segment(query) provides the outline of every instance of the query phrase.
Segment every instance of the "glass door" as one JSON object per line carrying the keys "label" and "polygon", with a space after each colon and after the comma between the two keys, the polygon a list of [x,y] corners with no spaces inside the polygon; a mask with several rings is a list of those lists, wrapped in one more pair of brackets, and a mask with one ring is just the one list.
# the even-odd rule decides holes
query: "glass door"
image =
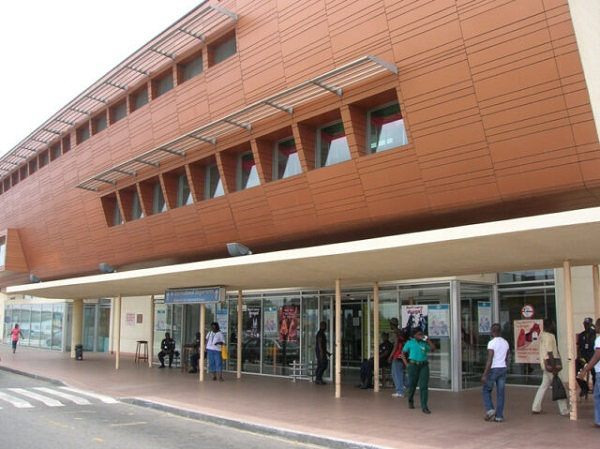
{"label": "glass door", "polygon": [[102,304],[84,304],[83,329],[83,347],[84,351],[99,352],[109,352],[110,316],[110,306]]}
{"label": "glass door", "polygon": [[493,292],[492,286],[474,284],[460,283],[460,306],[461,340],[462,378],[462,388],[468,388],[481,387],[481,378],[487,359],[487,345],[490,340],[490,327],[494,321],[492,304]]}

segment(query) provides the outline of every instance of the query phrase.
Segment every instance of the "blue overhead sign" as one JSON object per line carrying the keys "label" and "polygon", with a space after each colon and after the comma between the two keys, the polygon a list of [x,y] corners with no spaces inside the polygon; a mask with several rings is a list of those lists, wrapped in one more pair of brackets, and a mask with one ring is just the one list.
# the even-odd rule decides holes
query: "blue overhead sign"
{"label": "blue overhead sign", "polygon": [[224,296],[224,291],[223,287],[211,287],[207,288],[200,288],[180,289],[166,290],[164,303],[181,304],[206,303],[215,303],[220,301]]}

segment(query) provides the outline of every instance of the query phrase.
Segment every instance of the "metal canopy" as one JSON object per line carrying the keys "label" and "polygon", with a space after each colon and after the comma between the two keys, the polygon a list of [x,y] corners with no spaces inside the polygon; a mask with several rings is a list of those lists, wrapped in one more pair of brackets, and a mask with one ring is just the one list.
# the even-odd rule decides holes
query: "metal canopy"
{"label": "metal canopy", "polygon": [[200,127],[176,139],[98,174],[80,183],[77,187],[93,191],[97,191],[108,182],[113,184],[129,176],[135,177],[138,169],[149,164],[158,167],[161,162],[176,155],[185,156],[186,152],[207,145],[215,145],[219,138],[241,130],[250,131],[254,123],[282,112],[292,114],[295,107],[324,95],[332,93],[341,96],[344,88],[384,72],[398,73],[395,66],[373,56],[367,55],[357,60],[330,71],[291,88],[259,101],[229,115]]}
{"label": "metal canopy", "polygon": [[0,181],[17,166],[22,165],[24,159],[31,159],[41,152],[47,149],[49,145],[55,143],[58,136],[67,134],[74,127],[89,119],[132,88],[138,87],[143,80],[158,73],[173,62],[173,60],[191,50],[208,37],[227,26],[235,25],[238,19],[237,15],[215,5],[203,6],[205,1],[199,6],[173,24],[126,59],[65,106],[12,149],[0,158]]}

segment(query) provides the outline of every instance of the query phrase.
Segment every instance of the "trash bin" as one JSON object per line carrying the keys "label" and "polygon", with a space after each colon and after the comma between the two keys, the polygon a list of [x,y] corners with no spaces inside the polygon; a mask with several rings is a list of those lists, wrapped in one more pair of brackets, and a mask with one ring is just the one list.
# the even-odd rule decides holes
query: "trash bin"
{"label": "trash bin", "polygon": [[82,360],[83,358],[83,345],[80,344],[75,346],[75,359],[78,360]]}

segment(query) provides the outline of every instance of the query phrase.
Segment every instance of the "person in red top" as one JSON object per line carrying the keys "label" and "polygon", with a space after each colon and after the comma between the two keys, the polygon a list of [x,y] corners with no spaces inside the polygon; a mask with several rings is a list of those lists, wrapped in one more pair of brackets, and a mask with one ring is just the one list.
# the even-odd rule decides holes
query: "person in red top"
{"label": "person in red top", "polygon": [[17,344],[19,340],[19,337],[23,338],[23,335],[19,327],[18,323],[17,322],[11,332],[12,340],[12,346],[13,354],[16,352]]}
{"label": "person in red top", "polygon": [[394,382],[396,392],[391,395],[395,398],[403,398],[406,387],[406,382],[404,369],[407,364],[403,351],[403,347],[406,340],[403,332],[399,327],[399,322],[397,318],[391,318],[389,321],[394,336],[393,341],[394,345],[391,353],[388,359],[388,363],[391,364],[392,375]]}

